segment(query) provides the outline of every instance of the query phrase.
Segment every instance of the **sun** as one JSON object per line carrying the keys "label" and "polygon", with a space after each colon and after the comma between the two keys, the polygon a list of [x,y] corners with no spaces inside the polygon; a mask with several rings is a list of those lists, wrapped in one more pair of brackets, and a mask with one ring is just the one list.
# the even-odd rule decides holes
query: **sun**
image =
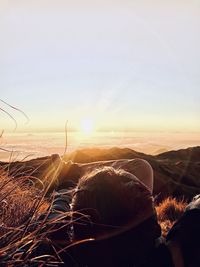
{"label": "sun", "polygon": [[80,128],[81,132],[87,135],[91,134],[94,130],[94,122],[92,118],[83,118],[82,120],[81,118],[80,124]]}

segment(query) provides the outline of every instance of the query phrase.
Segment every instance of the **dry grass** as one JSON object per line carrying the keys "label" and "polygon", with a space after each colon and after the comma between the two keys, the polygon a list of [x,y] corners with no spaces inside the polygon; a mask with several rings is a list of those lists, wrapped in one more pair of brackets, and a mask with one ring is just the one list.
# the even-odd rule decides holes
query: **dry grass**
{"label": "dry grass", "polygon": [[[48,237],[52,230],[55,230],[56,225],[58,225],[60,219],[63,221],[66,216],[65,214],[59,218],[52,220],[48,220],[49,208],[53,200],[48,201],[44,198],[45,190],[40,191],[33,186],[29,181],[29,177],[25,177],[16,179],[8,176],[4,170],[0,170],[0,266],[59,266],[62,262],[57,252],[45,255],[40,251],[39,255],[35,252],[40,245],[48,243],[48,247],[51,247],[50,252],[55,250]],[[70,222],[67,220],[66,224]]]}
{"label": "dry grass", "polygon": [[[5,172],[0,172],[0,201],[1,205],[0,206],[0,238],[6,230],[2,230],[7,228],[18,227],[27,221],[30,217],[36,204],[37,204],[39,198],[40,192],[35,188],[28,183],[26,177],[20,178],[22,179],[15,180],[11,177],[8,177]],[[36,218],[40,216],[44,212],[47,210],[49,205],[47,201],[43,201],[37,210],[34,216]]]}
{"label": "dry grass", "polygon": [[167,236],[166,235],[175,222],[183,215],[185,208],[187,204],[184,200],[181,201],[174,198],[168,197],[156,207],[158,218],[159,223],[161,226],[163,236]]}

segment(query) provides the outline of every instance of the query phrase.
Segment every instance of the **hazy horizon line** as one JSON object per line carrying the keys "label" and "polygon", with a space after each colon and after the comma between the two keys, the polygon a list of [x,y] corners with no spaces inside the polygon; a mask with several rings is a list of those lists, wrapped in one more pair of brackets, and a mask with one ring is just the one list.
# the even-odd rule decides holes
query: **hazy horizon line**
{"label": "hazy horizon line", "polygon": [[[200,131],[196,130],[197,131],[191,130],[192,131],[186,130],[188,131],[182,130],[166,130],[150,129],[146,130],[142,129],[137,129],[129,128],[125,129],[113,128],[104,128],[100,129],[97,129],[92,132],[92,134],[99,133],[118,133],[127,132],[131,133],[135,132],[140,133],[171,133],[176,134],[174,133],[186,134],[188,133],[193,134],[191,133],[197,134],[199,133],[200,135]],[[10,134],[27,133],[27,134],[42,133],[66,133],[66,131],[63,129],[47,129],[49,128],[43,129],[40,128],[38,129],[19,130],[17,129],[13,131],[9,130],[2,130],[2,132]],[[80,133],[81,131],[81,130],[73,128],[72,129],[68,129],[67,132],[68,133]]]}

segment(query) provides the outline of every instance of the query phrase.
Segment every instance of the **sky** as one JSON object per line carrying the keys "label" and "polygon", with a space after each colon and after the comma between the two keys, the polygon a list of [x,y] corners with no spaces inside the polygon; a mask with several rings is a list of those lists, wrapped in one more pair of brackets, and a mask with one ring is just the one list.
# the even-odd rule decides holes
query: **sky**
{"label": "sky", "polygon": [[[0,107],[9,112],[16,120],[18,124],[17,131],[57,131],[64,130],[66,120],[70,129],[88,128],[92,127],[98,130],[168,131],[193,132],[200,132],[200,25],[200,2],[196,0],[185,1],[181,0],[164,0],[160,1],[142,0],[97,0],[87,1],[77,0],[28,0],[0,0],[0,98],[22,110],[29,116],[29,122],[25,124],[26,120],[23,115],[0,102]],[[0,128],[11,132],[15,126],[12,120],[4,113],[0,111]]]}

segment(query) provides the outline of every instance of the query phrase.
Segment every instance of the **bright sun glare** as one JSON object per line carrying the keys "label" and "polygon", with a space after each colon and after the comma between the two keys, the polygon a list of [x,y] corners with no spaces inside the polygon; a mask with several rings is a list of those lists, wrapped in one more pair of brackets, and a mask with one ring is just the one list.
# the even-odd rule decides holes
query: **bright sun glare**
{"label": "bright sun glare", "polygon": [[91,134],[94,130],[94,121],[90,118],[83,118],[80,123],[80,128],[82,133],[87,134]]}

